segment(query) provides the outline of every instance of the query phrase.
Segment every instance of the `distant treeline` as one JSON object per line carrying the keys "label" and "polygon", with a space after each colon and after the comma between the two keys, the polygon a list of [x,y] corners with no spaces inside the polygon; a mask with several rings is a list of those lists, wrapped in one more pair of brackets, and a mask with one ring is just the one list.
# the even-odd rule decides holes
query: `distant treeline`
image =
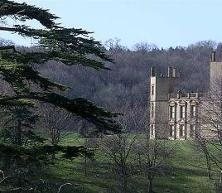
{"label": "distant treeline", "polygon": [[61,82],[69,85],[71,89],[67,93],[69,96],[84,97],[94,101],[98,104],[103,106],[113,111],[124,113],[124,116],[120,118],[127,130],[139,131],[144,130],[149,118],[147,111],[149,108],[149,85],[150,69],[153,65],[159,72],[166,75],[168,66],[176,67],[180,77],[178,81],[177,89],[192,92],[203,92],[207,90],[209,81],[209,67],[210,55],[213,49],[217,49],[217,53],[222,53],[222,44],[210,41],[204,41],[193,44],[187,47],[180,47],[165,49],[161,49],[154,45],[143,43],[136,44],[133,50],[122,46],[118,41],[110,40],[106,45],[107,51],[114,60],[114,64],[106,64],[112,70],[106,71],[108,70],[97,71],[93,69],[87,69],[81,66],[74,66],[71,71],[61,64],[59,67],[55,66],[52,62],[48,64],[48,68],[41,69],[41,72]]}

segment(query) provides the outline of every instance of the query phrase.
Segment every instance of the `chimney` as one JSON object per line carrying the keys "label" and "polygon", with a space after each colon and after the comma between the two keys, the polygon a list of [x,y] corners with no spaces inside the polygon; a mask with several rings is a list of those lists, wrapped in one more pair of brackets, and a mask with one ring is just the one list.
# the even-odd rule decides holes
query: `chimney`
{"label": "chimney", "polygon": [[155,75],[155,67],[151,67],[151,77],[154,77]]}
{"label": "chimney", "polygon": [[214,50],[211,54],[211,62],[216,62],[216,52]]}
{"label": "chimney", "polygon": [[176,78],[176,68],[173,68],[172,75],[173,78]]}
{"label": "chimney", "polygon": [[172,77],[172,67],[168,67],[168,77]]}
{"label": "chimney", "polygon": [[177,98],[179,99],[181,96],[181,91],[179,89],[177,93]]}

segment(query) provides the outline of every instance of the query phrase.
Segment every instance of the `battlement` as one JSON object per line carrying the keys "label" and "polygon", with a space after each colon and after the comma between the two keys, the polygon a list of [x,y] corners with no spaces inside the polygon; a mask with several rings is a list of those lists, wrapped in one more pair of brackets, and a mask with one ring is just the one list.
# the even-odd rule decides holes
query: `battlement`
{"label": "battlement", "polygon": [[176,68],[172,67],[168,67],[167,74],[163,74],[156,71],[155,67],[151,67],[151,77],[164,78],[175,78],[179,77],[176,71]]}
{"label": "battlement", "polygon": [[191,98],[197,99],[203,96],[203,94],[201,93],[196,93],[198,92],[192,93],[194,92],[190,93],[183,93],[179,92],[177,93],[169,93],[169,99],[193,99]]}

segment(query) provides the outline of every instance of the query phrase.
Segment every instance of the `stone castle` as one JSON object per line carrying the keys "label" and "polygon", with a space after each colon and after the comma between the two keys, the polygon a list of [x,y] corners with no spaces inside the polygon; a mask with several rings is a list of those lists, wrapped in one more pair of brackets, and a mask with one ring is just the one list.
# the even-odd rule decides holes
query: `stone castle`
{"label": "stone castle", "polygon": [[[190,139],[194,138],[197,130],[202,128],[200,127],[199,120],[200,104],[203,102],[202,98],[203,94],[199,93],[181,93],[179,90],[175,95],[175,91],[174,93],[176,83],[179,79],[176,72],[176,68],[168,67],[168,73],[166,76],[160,75],[156,72],[154,68],[151,68],[150,87],[150,139],[167,139],[174,140],[178,139],[181,140]],[[210,67],[210,83],[209,89],[213,87],[213,83],[217,81],[218,79],[222,80],[222,62],[216,61],[216,52],[212,52],[211,56]]]}

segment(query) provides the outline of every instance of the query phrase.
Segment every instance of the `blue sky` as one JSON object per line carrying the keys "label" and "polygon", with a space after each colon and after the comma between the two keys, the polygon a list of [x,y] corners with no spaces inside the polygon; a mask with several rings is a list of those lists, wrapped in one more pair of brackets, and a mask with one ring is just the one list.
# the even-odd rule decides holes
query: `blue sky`
{"label": "blue sky", "polygon": [[[203,40],[222,41],[222,27],[221,23],[222,13],[222,0],[26,0],[25,1],[45,8],[49,8],[54,13],[62,18],[60,21],[64,25],[68,27],[80,27],[94,32],[94,38],[103,42],[111,38],[117,38],[121,39],[121,43],[131,48],[135,43],[142,42],[153,43],[160,47],[166,48],[172,46],[185,46]],[[9,39],[16,39],[16,43],[25,44],[29,41],[0,32],[0,36]],[[20,2],[24,0],[16,0]]]}

